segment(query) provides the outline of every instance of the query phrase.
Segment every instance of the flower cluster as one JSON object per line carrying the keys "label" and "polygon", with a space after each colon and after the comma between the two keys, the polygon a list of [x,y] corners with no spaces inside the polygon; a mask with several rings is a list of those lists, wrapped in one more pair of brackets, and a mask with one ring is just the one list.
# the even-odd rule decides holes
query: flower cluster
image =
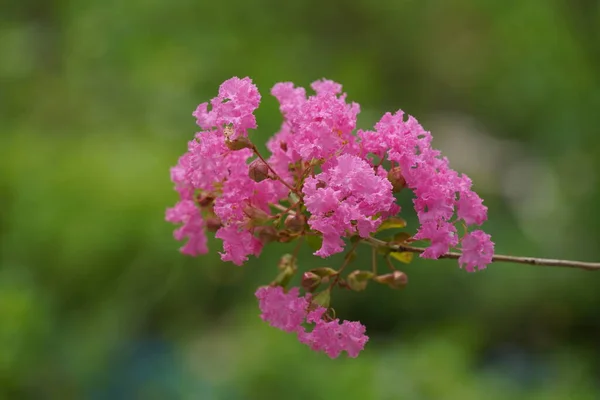
{"label": "flower cluster", "polygon": [[[316,81],[311,86],[315,93],[308,97],[305,89],[288,82],[275,84],[270,93],[279,101],[283,120],[280,130],[266,143],[271,155],[263,157],[251,140],[250,130],[258,128],[254,114],[262,97],[250,79],[236,77],[223,82],[215,99],[199,105],[193,114],[201,130],[188,144],[187,151],[170,171],[180,201],[166,212],[166,220],[180,226],[173,232],[176,240],[188,240],[180,250],[189,256],[208,252],[206,231],[212,231],[223,243],[221,259],[241,266],[251,255],[259,256],[264,245],[270,242],[289,242],[303,238],[319,238],[314,255],[325,258],[344,251],[346,239],[375,246],[385,258],[400,244],[410,251],[412,242],[428,241],[426,249],[416,248],[423,258],[440,258],[452,248],[462,249],[459,266],[470,272],[484,268],[492,261],[493,245],[490,236],[479,230],[469,230],[469,226],[480,225],[487,219],[487,209],[472,188],[471,179],[451,169],[448,160],[431,146],[432,136],[411,116],[406,117],[402,111],[385,114],[372,130],[355,130],[360,106],[356,103],[348,102],[340,84],[327,80]],[[314,307],[309,293],[300,298],[296,288],[285,293],[282,288],[296,271],[296,266],[287,265],[270,287],[257,291],[263,318],[282,330],[297,333],[300,341],[333,357],[345,350],[354,357],[367,341],[363,326],[358,323],[326,319],[326,307]],[[400,243],[386,243],[374,237],[388,221],[397,220],[400,210],[394,195],[406,189],[412,190],[419,225],[414,236],[406,234]],[[328,292],[335,285],[359,291],[370,280],[397,288],[405,284],[390,284],[389,279],[371,272],[355,271],[347,282],[340,275],[345,265],[338,271],[309,272],[313,280],[304,288],[311,292],[323,283],[332,282]],[[459,237],[457,224],[465,226],[465,234]],[[310,332],[301,327],[307,324],[315,324]]]}
{"label": "flower cluster", "polygon": [[[287,332],[298,334],[299,341],[309,346],[312,350],[325,352],[330,358],[336,358],[345,350],[350,357],[357,357],[359,353],[364,347],[369,338],[365,334],[365,327],[358,322],[344,321],[340,323],[339,319],[326,319],[325,314],[328,309],[310,302],[311,295],[299,296],[299,288],[292,288],[286,294],[282,287],[260,287],[255,294],[259,301],[259,307],[262,313],[261,318],[272,326]],[[307,325],[312,324],[312,331],[307,331],[303,324]]]}
{"label": "flower cluster", "polygon": [[346,236],[346,232],[357,233],[363,238],[367,238],[376,231],[381,222],[382,218],[376,216],[382,213],[388,213],[394,204],[394,200],[391,183],[386,178],[379,175],[368,162],[354,155],[344,154],[330,161],[327,168],[321,173],[306,179],[303,188],[305,205],[311,215],[308,221],[310,228],[323,234],[323,246],[314,254],[319,256],[326,257],[343,250],[343,243],[342,237]]}

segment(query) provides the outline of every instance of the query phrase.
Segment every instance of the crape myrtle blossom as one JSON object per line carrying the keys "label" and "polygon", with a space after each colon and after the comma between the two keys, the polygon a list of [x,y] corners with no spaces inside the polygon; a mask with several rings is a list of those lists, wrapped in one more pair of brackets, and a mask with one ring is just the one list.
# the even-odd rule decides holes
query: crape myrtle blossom
{"label": "crape myrtle blossom", "polygon": [[[301,296],[297,288],[288,291],[284,289],[297,269],[295,255],[279,266],[280,272],[270,286],[261,288],[256,292],[263,319],[279,329],[296,334],[299,341],[334,358],[344,351],[355,358],[368,341],[364,326],[357,322],[343,321],[329,317],[329,295],[333,287],[363,290],[368,280],[389,285],[388,275],[377,276],[375,272],[355,270],[344,279],[341,274],[359,242],[380,247],[375,236],[386,221],[399,220],[400,207],[396,203],[394,195],[409,189],[414,195],[413,204],[420,224],[409,241],[426,240],[430,245],[420,253],[423,258],[440,258],[452,248],[462,249],[459,266],[469,272],[485,268],[492,260],[494,246],[489,235],[480,230],[469,231],[469,227],[482,224],[487,218],[487,209],[472,188],[471,179],[451,169],[448,160],[432,147],[432,136],[416,120],[400,111],[385,114],[371,130],[355,130],[360,107],[357,103],[348,102],[340,84],[325,79],[312,83],[313,95],[289,82],[276,83],[270,92],[278,101],[282,119],[281,128],[267,142],[268,156],[263,157],[252,140],[252,130],[258,127],[254,113],[261,101],[261,95],[250,79],[233,77],[222,84],[215,99],[199,105],[193,113],[200,130],[188,144],[186,151],[171,170],[171,179],[179,196],[178,202],[166,211],[166,220],[178,226],[174,232],[175,239],[187,241],[179,251],[192,256],[207,253],[207,232],[212,231],[222,242],[221,260],[243,265],[250,256],[259,256],[266,243],[301,241],[317,237],[314,255],[325,258],[345,250],[347,238],[354,242],[338,272],[330,268],[318,268],[306,272],[309,281],[301,286],[308,292]],[[328,285],[320,294],[328,294],[326,303],[319,294],[312,295],[322,284]],[[386,258],[389,252],[382,248],[374,248]]]}
{"label": "crape myrtle blossom", "polygon": [[[286,294],[281,286],[275,287],[260,287],[255,294],[259,302],[259,307],[261,311],[261,318],[272,326],[287,332],[296,333],[300,342],[309,346],[312,350],[325,352],[330,358],[336,358],[345,350],[350,357],[357,357],[359,353],[364,347],[369,338],[365,334],[365,327],[358,322],[346,321],[340,323],[339,319],[325,319],[327,309],[317,305],[311,310],[310,294],[300,297],[298,288],[292,288]],[[309,332],[304,325],[313,327]]]}
{"label": "crape myrtle blossom", "polygon": [[332,161],[323,172],[313,177],[306,178],[303,189],[305,205],[311,216],[307,223],[313,230],[323,233],[323,246],[314,254],[319,256],[326,257],[342,251],[344,243],[342,237],[347,236],[346,232],[358,233],[361,237],[366,238],[376,231],[382,220],[381,217],[374,218],[378,213],[388,211],[394,202],[391,183],[384,177],[378,176],[371,165],[366,161],[356,156],[345,154]]}

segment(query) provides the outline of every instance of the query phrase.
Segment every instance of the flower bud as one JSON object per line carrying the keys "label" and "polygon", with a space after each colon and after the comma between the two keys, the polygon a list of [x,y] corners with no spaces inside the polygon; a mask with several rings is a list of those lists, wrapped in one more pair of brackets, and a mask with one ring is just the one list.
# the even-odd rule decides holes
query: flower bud
{"label": "flower bud", "polygon": [[251,141],[246,137],[240,137],[232,141],[227,139],[225,142],[226,146],[231,150],[235,150],[233,151],[240,150],[246,148],[253,148],[253,145]]}
{"label": "flower bud", "polygon": [[388,274],[377,276],[373,279],[379,283],[386,284],[393,289],[401,289],[405,287],[408,282],[408,278],[406,274],[400,271],[395,271]]}
{"label": "flower bud", "polygon": [[279,273],[275,279],[271,284],[273,286],[279,286],[286,287],[294,275],[296,271],[297,270],[291,267],[286,267],[286,268],[279,272]]}
{"label": "flower bud", "polygon": [[333,276],[338,274],[338,271],[328,267],[321,267],[319,268],[313,269],[308,272],[310,272],[322,278]]}
{"label": "flower bud", "polygon": [[352,290],[357,291],[361,291],[365,289],[369,280],[375,276],[372,272],[368,271],[355,270],[347,276],[346,282],[348,287]]}
{"label": "flower bud", "polygon": [[295,237],[289,230],[283,230],[278,232],[278,242],[281,243],[288,243],[292,241],[297,238],[297,234]]}
{"label": "flower bud", "polygon": [[207,207],[212,204],[215,199],[213,196],[211,196],[204,194],[199,194],[197,197],[197,202],[200,207]]}
{"label": "flower bud", "polygon": [[269,178],[269,169],[267,164],[260,159],[256,159],[250,163],[249,168],[249,176],[252,180],[256,182],[260,182],[264,180]]}
{"label": "flower bud", "polygon": [[388,173],[387,178],[390,182],[392,185],[394,194],[395,193],[400,192],[405,186],[406,188],[406,183],[405,179],[402,174],[400,167],[393,167]]}
{"label": "flower bud", "polygon": [[295,260],[295,258],[290,254],[284,254],[280,259],[279,264],[278,262],[278,267],[280,270],[284,270],[289,267],[296,270],[297,266]]}
{"label": "flower bud", "polygon": [[207,230],[211,232],[216,232],[219,228],[223,227],[220,219],[216,216],[212,216],[205,219],[206,226]]}
{"label": "flower bud", "polygon": [[302,230],[302,229],[305,225],[306,219],[304,215],[300,214],[294,214],[296,215],[291,215],[287,216],[284,222],[284,225],[289,229],[294,232],[298,232]]}
{"label": "flower bud", "polygon": [[311,292],[317,288],[321,282],[321,277],[309,271],[310,272],[305,272],[302,277],[301,285],[306,291]]}
{"label": "flower bud", "polygon": [[255,228],[254,233],[264,245],[275,241],[279,238],[276,230],[271,224],[266,226],[259,226]]}
{"label": "flower bud", "polygon": [[252,221],[250,221],[253,226],[258,226],[263,225],[270,220],[270,216],[264,211],[258,208],[254,207],[250,205],[246,205],[243,209],[244,214],[248,217]]}

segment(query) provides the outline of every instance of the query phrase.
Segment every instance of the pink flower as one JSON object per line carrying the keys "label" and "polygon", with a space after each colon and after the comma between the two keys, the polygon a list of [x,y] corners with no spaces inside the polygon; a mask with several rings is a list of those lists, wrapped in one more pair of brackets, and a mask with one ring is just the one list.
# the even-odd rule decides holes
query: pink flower
{"label": "pink flower", "polygon": [[284,117],[287,118],[291,117],[306,101],[306,96],[305,89],[301,87],[295,88],[293,82],[282,82],[274,85],[270,93],[280,102],[280,110]]}
{"label": "pink flower", "polygon": [[414,239],[421,240],[426,238],[430,240],[430,246],[420,256],[424,258],[437,259],[443,254],[449,251],[450,247],[456,246],[458,242],[458,238],[455,225],[454,225],[444,221],[429,221],[420,226],[418,232],[414,235]]}
{"label": "pink flower", "polygon": [[462,254],[458,261],[460,266],[465,268],[469,272],[474,272],[476,267],[481,270],[486,268],[487,264],[491,263],[494,250],[494,244],[491,240],[491,236],[480,230],[476,230],[465,235],[461,241],[462,249]]}
{"label": "pink flower", "polygon": [[174,231],[174,239],[181,240],[188,238],[188,242],[179,250],[184,254],[193,256],[208,253],[207,243],[207,239],[205,235],[204,226],[205,225],[199,210],[193,201],[187,200],[182,200],[176,204],[173,208],[167,209],[166,214],[166,221],[173,223],[183,225]]}
{"label": "pink flower", "polygon": [[237,151],[233,151],[227,148],[224,136],[212,131],[198,133],[195,140],[190,141],[188,145],[188,156],[187,160],[186,177],[191,185],[195,188],[207,191],[214,191],[216,187],[226,180],[233,174],[239,175],[244,174],[247,170],[247,161],[253,153],[248,149],[242,149]]}
{"label": "pink flower", "polygon": [[[325,307],[318,306],[309,312],[310,300],[310,294],[300,298],[298,288],[293,288],[286,294],[281,286],[275,287],[260,287],[255,294],[259,301],[259,307],[262,313],[261,318],[272,326],[287,332],[296,332],[300,342],[306,344],[315,351],[322,351],[332,358],[336,358],[345,350],[350,357],[356,357],[363,349],[369,338],[365,334],[365,326],[357,322],[345,321],[341,322],[337,319],[326,321],[324,315],[326,311]],[[311,331],[306,330],[303,324],[314,324]]]}
{"label": "pink flower", "polygon": [[336,95],[340,94],[342,91],[342,85],[338,83],[334,82],[330,80],[322,79],[323,80],[313,82],[310,87],[319,95],[331,94]]}
{"label": "pink flower", "polygon": [[340,324],[339,318],[327,322],[322,319],[318,319],[312,331],[299,334],[299,339],[302,343],[307,344],[313,351],[322,351],[327,354],[330,358],[336,358],[340,355],[342,351],[346,351],[350,357],[355,358],[363,349],[369,338],[365,334],[365,326],[356,321],[344,321]]}
{"label": "pink flower", "polygon": [[272,326],[287,332],[298,332],[303,330],[302,324],[305,319],[309,302],[305,297],[299,297],[299,288],[293,288],[286,294],[281,286],[273,287],[262,287],[257,290],[255,294],[259,301],[259,307],[262,313],[261,318]]}
{"label": "pink flower", "polygon": [[472,182],[467,176],[463,174],[459,182],[459,197],[457,205],[457,214],[458,218],[463,219],[467,225],[471,225],[475,224],[480,225],[487,219],[487,207],[482,204],[482,199],[474,192],[471,189]]}
{"label": "pink flower", "polygon": [[233,131],[229,139],[234,140],[241,136],[246,137],[248,129],[255,129],[257,126],[255,117],[253,113],[258,107],[260,102],[261,97],[256,87],[248,77],[241,79],[234,77],[221,84],[218,96],[211,100],[212,109],[208,112],[208,103],[201,103],[193,114],[197,119],[197,124],[203,129],[208,130],[217,127],[221,133],[224,125],[232,125]]}
{"label": "pink flower", "polygon": [[[386,168],[391,164],[396,193],[406,187],[416,194],[413,202],[420,225],[414,238],[430,241],[430,245],[420,256],[427,258],[438,258],[461,241],[454,225],[460,221],[467,225],[481,225],[487,218],[487,210],[482,200],[472,189],[471,179],[451,169],[448,160],[432,147],[432,136],[414,118],[399,111],[394,114],[386,113],[372,130],[354,132],[360,107],[357,103],[348,103],[339,83],[324,79],[311,83],[315,94],[307,97],[305,89],[288,82],[277,83],[270,92],[278,99],[284,119],[280,131],[266,143],[271,154],[267,161],[270,168],[268,174],[260,179],[250,179],[248,165],[254,153],[248,148],[233,150],[249,143],[239,141],[240,146],[232,146],[231,141],[248,136],[248,129],[257,128],[254,112],[260,103],[260,94],[250,78],[233,77],[220,86],[218,95],[208,103],[200,104],[194,113],[198,124],[203,130],[188,145],[188,150],[171,170],[171,177],[181,201],[198,202],[201,208],[188,215],[186,222],[172,216],[170,220],[185,224],[176,231],[176,236],[189,239],[184,252],[194,255],[201,249],[204,235],[202,217],[219,219],[221,227],[216,236],[224,241],[222,259],[241,265],[249,255],[259,255],[262,245],[254,235],[255,215],[271,218],[271,206],[286,207],[299,200],[289,196],[291,187],[299,187],[305,196],[301,199],[310,215],[308,222],[311,229],[323,235],[323,245],[315,254],[324,257],[343,251],[345,237],[356,235],[367,238],[377,230],[383,219],[396,215],[401,209],[395,202]],[[483,256],[476,264],[464,261],[468,269],[475,265],[482,269]],[[193,235],[192,226],[202,226],[202,234]],[[469,244],[472,236],[465,236],[462,242]],[[276,175],[288,185],[272,179]]]}
{"label": "pink flower", "polygon": [[471,180],[465,175],[460,176],[450,168],[447,158],[441,156],[440,152],[431,147],[432,138],[430,133],[424,130],[417,120],[410,116],[405,120],[403,111],[399,111],[395,114],[386,113],[375,126],[375,131],[359,131],[360,145],[364,150],[381,158],[387,155],[387,159],[399,166],[408,188],[412,189],[416,196],[413,202],[421,225],[414,239],[429,239],[432,245],[420,256],[427,258],[438,258],[459,242],[452,220],[454,213],[468,225],[481,224],[487,219],[487,208],[483,206],[481,198],[471,190]]}
{"label": "pink flower", "polygon": [[292,153],[300,155],[305,162],[314,159],[327,159],[331,157],[337,152],[343,149],[344,152],[353,154],[358,152],[355,137],[352,133],[356,126],[356,117],[360,110],[358,103],[346,104],[345,95],[337,96],[341,91],[341,85],[331,81],[324,80],[315,82],[311,85],[317,94],[306,99],[304,88],[294,88],[292,83],[278,83],[272,88],[272,93],[280,102],[280,109],[284,115],[285,119],[284,125],[289,125],[289,131],[293,133],[293,138],[287,144]]}
{"label": "pink flower", "polygon": [[364,160],[356,156],[345,154],[332,161],[327,169],[314,177],[308,177],[303,187],[305,205],[311,216],[308,222],[311,228],[323,234],[323,246],[314,254],[323,257],[327,257],[343,250],[343,244],[342,237],[357,233],[362,237],[368,237],[377,229],[381,222],[381,218],[375,215],[389,210],[394,202],[391,183],[385,178],[376,174],[372,167]]}
{"label": "pink flower", "polygon": [[248,255],[259,256],[263,246],[259,239],[253,236],[251,232],[233,225],[221,227],[214,236],[219,239],[223,240],[223,246],[224,252],[220,253],[222,261],[230,261],[239,266],[248,260]]}

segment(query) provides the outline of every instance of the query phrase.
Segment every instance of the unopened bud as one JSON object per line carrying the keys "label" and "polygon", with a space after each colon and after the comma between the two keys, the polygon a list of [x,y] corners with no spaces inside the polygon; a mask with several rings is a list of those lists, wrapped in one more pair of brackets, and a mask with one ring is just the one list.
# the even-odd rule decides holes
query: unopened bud
{"label": "unopened bud", "polygon": [[268,225],[268,226],[257,226],[254,232],[255,234],[264,245],[276,241],[278,237],[276,229],[272,226]]}
{"label": "unopened bud", "polygon": [[295,258],[290,254],[284,254],[280,259],[279,263],[278,264],[278,269],[283,270],[289,267],[289,268],[296,269],[297,267]]}
{"label": "unopened bud", "polygon": [[261,159],[257,159],[250,163],[249,168],[249,176],[252,180],[256,182],[260,182],[264,180],[269,178],[269,169],[267,165]]}
{"label": "unopened bud", "polygon": [[408,282],[408,278],[406,274],[400,271],[395,271],[388,274],[378,276],[373,279],[379,283],[385,284],[394,289],[400,289],[405,287]]}
{"label": "unopened bud", "polygon": [[317,275],[311,272],[305,272],[302,277],[301,285],[306,291],[311,292],[317,288],[321,282],[321,278]]}
{"label": "unopened bud", "polygon": [[294,215],[290,215],[285,219],[284,224],[289,229],[294,232],[298,232],[302,230],[302,229],[305,225],[306,219],[304,215],[300,214],[296,214]]}
{"label": "unopened bud", "polygon": [[216,232],[219,228],[223,227],[220,219],[216,216],[212,216],[205,219],[206,226],[207,230],[211,232]]}
{"label": "unopened bud", "polygon": [[388,173],[387,178],[390,182],[392,185],[394,194],[395,193],[400,192],[402,189],[406,187],[406,183],[405,179],[402,174],[400,167],[393,167]]}
{"label": "unopened bud", "polygon": [[197,202],[200,207],[206,207],[212,204],[215,199],[213,196],[211,196],[204,194],[199,194],[197,197]]}
{"label": "unopened bud", "polygon": [[255,226],[263,225],[270,220],[270,216],[264,211],[258,208],[248,205],[243,208],[244,214],[251,220],[250,223]]}
{"label": "unopened bud", "polygon": [[226,146],[231,150],[235,150],[233,151],[240,150],[246,148],[253,148],[253,145],[251,141],[246,137],[240,137],[234,140],[228,140],[228,138],[225,142]]}
{"label": "unopened bud", "polygon": [[286,287],[294,275],[296,271],[294,268],[290,267],[286,267],[285,269],[281,270],[275,279],[275,280],[270,284],[274,286],[276,285],[284,287]]}
{"label": "unopened bud", "polygon": [[368,281],[374,277],[374,273],[369,271],[355,270],[347,276],[346,282],[348,287],[352,290],[357,291],[361,291],[365,289],[368,283]]}
{"label": "unopened bud", "polygon": [[282,243],[286,243],[290,242],[296,238],[297,236],[292,235],[292,233],[288,230],[278,231],[278,242]]}

